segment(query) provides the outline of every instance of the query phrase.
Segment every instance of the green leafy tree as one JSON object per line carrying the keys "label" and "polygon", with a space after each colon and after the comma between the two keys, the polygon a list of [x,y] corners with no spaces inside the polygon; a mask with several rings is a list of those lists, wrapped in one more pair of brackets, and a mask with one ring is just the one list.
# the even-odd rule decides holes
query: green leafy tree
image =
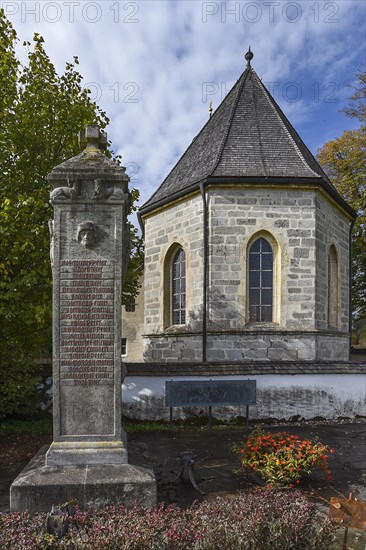
{"label": "green leafy tree", "polygon": [[[137,228],[131,225],[130,228],[130,253],[128,270],[127,272],[123,290],[122,300],[123,306],[129,303],[132,297],[137,295],[141,286],[140,283],[140,278],[142,274],[144,262],[144,244]],[[132,189],[131,193],[132,197],[132,203],[131,212],[135,212],[137,209],[136,204],[139,198],[139,191],[136,189]]]}
{"label": "green leafy tree", "polygon": [[[46,177],[53,167],[80,152],[77,137],[78,132],[88,124],[97,123],[103,130],[109,121],[106,115],[89,97],[89,91],[82,87],[82,77],[76,68],[79,60],[75,56],[72,63],[66,63],[65,73],[59,76],[45,51],[42,37],[35,33],[32,44],[28,42],[23,43],[28,53],[28,64],[22,65],[16,57],[15,46],[18,40],[16,32],[5,16],[4,11],[0,9],[0,88],[1,127],[0,132],[0,235],[1,245],[0,268],[0,378],[2,382],[0,389],[0,417],[24,409],[24,403],[33,395],[39,371],[37,360],[51,354],[51,275],[49,252],[48,220],[54,216],[49,203],[49,186]],[[134,272],[137,266],[141,245],[136,229],[132,227],[132,260],[126,283],[129,295],[138,292],[138,276]],[[138,197],[138,190],[133,190],[133,203]]]}
{"label": "green leafy tree", "polygon": [[353,258],[352,291],[353,313],[356,320],[361,318],[366,321],[366,123],[366,73],[359,71],[357,75],[357,84],[354,93],[350,98],[350,104],[343,109],[347,116],[360,119],[360,129],[345,132],[339,137],[324,144],[318,153],[318,160],[339,192],[358,214],[353,230]]}
{"label": "green leafy tree", "polygon": [[352,335],[352,344],[356,346],[366,347],[366,322],[365,318],[360,318],[355,321],[354,320]]}

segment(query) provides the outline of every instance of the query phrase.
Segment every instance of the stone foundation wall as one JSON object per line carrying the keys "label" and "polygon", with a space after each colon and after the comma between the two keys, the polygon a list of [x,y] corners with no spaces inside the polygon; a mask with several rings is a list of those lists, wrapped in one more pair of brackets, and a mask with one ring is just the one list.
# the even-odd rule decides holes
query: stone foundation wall
{"label": "stone foundation wall", "polygon": [[162,335],[158,337],[144,337],[144,360],[147,361],[167,363],[178,361],[190,361],[199,362],[202,358],[202,339],[200,334],[193,334],[189,335],[185,334],[179,334],[175,335]]}
{"label": "stone foundation wall", "polygon": [[282,333],[260,331],[250,334],[246,333],[234,335],[227,334],[208,337],[208,361],[219,361],[223,360],[232,361],[305,361],[321,360],[326,361],[342,360],[347,361],[349,357],[349,335],[340,336],[332,334],[326,335],[299,333]]}
{"label": "stone foundation wall", "polygon": [[317,335],[316,354],[316,360],[323,361],[348,361],[350,356],[350,335],[346,334],[340,335],[334,334],[324,335],[320,334]]}
{"label": "stone foundation wall", "polygon": [[[228,361],[232,362],[253,361],[347,361],[349,357],[349,334],[319,333],[281,332],[260,330],[247,332],[222,332],[215,334],[209,333],[207,337],[207,361],[212,362]],[[180,333],[175,335],[167,334],[156,336],[145,337],[144,360],[148,362],[166,363],[178,361],[190,361],[199,363],[202,359],[202,337],[200,333],[184,334]]]}

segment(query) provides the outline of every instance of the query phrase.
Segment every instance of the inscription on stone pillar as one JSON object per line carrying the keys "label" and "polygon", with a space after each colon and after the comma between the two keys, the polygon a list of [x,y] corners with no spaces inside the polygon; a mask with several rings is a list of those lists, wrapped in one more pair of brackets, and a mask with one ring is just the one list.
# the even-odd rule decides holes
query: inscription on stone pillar
{"label": "inscription on stone pillar", "polygon": [[61,386],[69,385],[92,386],[114,384],[114,329],[113,325],[114,313],[114,291],[113,262],[109,260],[83,260],[74,259],[60,261],[60,362]]}

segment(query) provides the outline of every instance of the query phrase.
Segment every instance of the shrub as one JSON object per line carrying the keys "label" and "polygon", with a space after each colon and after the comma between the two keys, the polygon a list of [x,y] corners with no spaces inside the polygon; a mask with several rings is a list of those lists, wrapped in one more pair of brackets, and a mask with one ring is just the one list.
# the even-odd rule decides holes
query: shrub
{"label": "shrub", "polygon": [[334,451],[317,440],[303,439],[285,432],[279,432],[273,434],[256,429],[247,439],[244,435],[244,442],[232,447],[234,454],[238,455],[242,468],[237,472],[246,475],[247,472],[257,472],[269,486],[288,485],[292,487],[294,483],[299,484],[301,477],[305,474],[311,474],[317,467],[328,473],[328,478],[331,479],[328,463],[328,455]]}
{"label": "shrub", "polygon": [[14,550],[61,549],[105,550],[110,549],[133,550],[206,550],[210,549],[243,550],[327,550],[331,548],[334,528],[329,520],[318,515],[315,505],[311,503],[298,491],[286,493],[265,489],[260,489],[231,498],[227,497],[196,503],[186,510],[162,504],[150,510],[146,510],[136,507],[128,510],[121,506],[106,507],[102,509],[83,512],[76,507],[71,519],[68,534],[60,540],[53,536],[44,534],[45,514],[36,514],[31,518],[25,513],[0,514],[0,532],[1,548]]}

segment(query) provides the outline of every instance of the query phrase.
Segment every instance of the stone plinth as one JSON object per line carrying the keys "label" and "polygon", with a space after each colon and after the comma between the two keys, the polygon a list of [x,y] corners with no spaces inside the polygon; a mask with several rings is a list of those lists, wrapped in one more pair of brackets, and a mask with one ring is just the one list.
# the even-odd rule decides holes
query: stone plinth
{"label": "stone plinth", "polygon": [[10,492],[10,507],[12,511],[27,511],[31,513],[42,511],[50,511],[53,504],[68,502],[72,497],[76,499],[81,508],[97,507],[110,504],[120,503],[128,507],[132,506],[136,502],[148,507],[154,505],[156,501],[156,483],[153,471],[129,464],[101,464],[61,466],[45,466],[46,445],[39,452],[30,462],[13,483]]}
{"label": "stone plinth", "polygon": [[[122,501],[127,490],[139,502],[140,486],[154,478],[151,472],[140,473],[133,482],[135,469],[128,465],[126,437],[121,428],[121,299],[124,276],[127,269],[129,246],[129,232],[127,217],[130,203],[129,180],[124,168],[111,161],[101,150],[106,142],[106,137],[97,126],[89,126],[81,137],[86,146],[83,152],[53,169],[48,178],[53,187],[50,197],[54,210],[54,220],[50,222],[53,281],[53,353],[54,439],[45,457],[45,463],[40,466],[37,461],[31,467],[31,471],[23,471],[11,487],[11,510],[24,510],[24,502],[29,502],[31,512],[49,507],[43,503],[57,504],[77,495],[82,497],[84,505],[99,498],[114,501],[114,494]],[[154,498],[153,491],[146,502],[151,503]]]}

